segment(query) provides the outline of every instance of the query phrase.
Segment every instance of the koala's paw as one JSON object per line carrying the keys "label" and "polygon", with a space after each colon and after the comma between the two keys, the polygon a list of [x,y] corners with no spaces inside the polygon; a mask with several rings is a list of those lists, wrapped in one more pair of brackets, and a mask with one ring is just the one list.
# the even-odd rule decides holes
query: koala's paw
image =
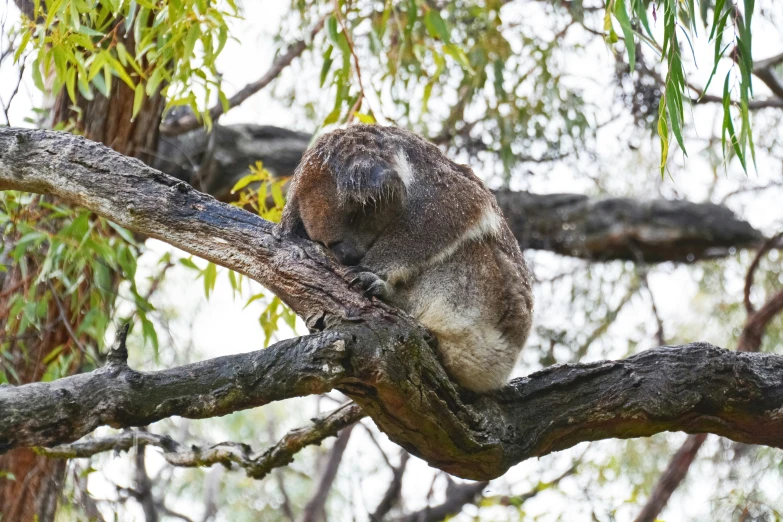
{"label": "koala's paw", "polygon": [[379,276],[363,267],[352,267],[348,269],[346,279],[351,286],[358,286],[364,290],[364,295],[368,297],[376,297],[383,300],[389,299],[393,292],[393,287],[389,283]]}

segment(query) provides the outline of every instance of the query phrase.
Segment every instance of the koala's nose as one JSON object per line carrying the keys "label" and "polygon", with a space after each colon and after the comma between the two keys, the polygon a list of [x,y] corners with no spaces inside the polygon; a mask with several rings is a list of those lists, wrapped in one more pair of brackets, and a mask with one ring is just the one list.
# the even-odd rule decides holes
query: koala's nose
{"label": "koala's nose", "polygon": [[350,244],[343,242],[338,242],[330,245],[329,247],[332,252],[340,263],[347,266],[355,266],[360,262],[363,256]]}

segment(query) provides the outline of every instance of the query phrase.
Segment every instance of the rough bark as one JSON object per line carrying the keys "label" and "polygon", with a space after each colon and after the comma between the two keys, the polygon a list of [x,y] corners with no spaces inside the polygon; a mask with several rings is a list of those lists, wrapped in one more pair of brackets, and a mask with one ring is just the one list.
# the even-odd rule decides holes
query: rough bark
{"label": "rough bark", "polygon": [[[221,203],[138,162],[76,136],[40,131],[0,129],[0,188],[55,194],[70,203],[82,205],[136,232],[151,235],[242,273],[272,289],[313,327],[328,327],[346,346],[335,365],[307,375],[308,393],[300,382],[302,376],[289,367],[266,374],[270,388],[255,386],[208,401],[197,396],[228,384],[225,375],[245,375],[259,366],[236,366],[229,357],[202,363],[213,369],[214,382],[184,375],[181,386],[170,380],[157,381],[162,372],[145,374],[118,372],[122,384],[108,384],[112,372],[105,369],[55,382],[0,388],[0,429],[5,447],[71,442],[102,422],[114,425],[147,424],[166,415],[214,415],[261,404],[269,394],[316,393],[335,386],[354,399],[392,440],[434,466],[458,476],[482,480],[497,477],[515,463],[591,440],[648,436],[662,431],[711,432],[744,442],[783,448],[783,356],[731,352],[703,343],[649,350],[626,360],[556,366],[515,381],[497,393],[480,396],[455,388],[438,362],[431,337],[403,313],[374,300],[367,300],[344,281],[343,272],[319,246],[299,239],[276,236],[274,226],[245,211]],[[92,400],[94,378],[117,392],[103,393],[101,408],[79,406]],[[80,429],[37,429],[37,424],[61,415],[57,426],[67,423]],[[135,393],[128,391],[136,379],[145,387]],[[281,357],[283,350],[271,348],[265,357]],[[296,362],[316,369],[319,364],[299,358]],[[321,347],[316,357],[327,357],[330,351]]]}
{"label": "rough bark", "polygon": [[0,442],[0,453],[19,446],[50,446],[58,442],[69,442],[89,433],[99,426],[106,425],[117,427],[142,426],[173,415],[189,418],[210,418],[292,397],[328,392],[339,382],[345,351],[345,341],[336,332],[325,333],[283,341],[265,350],[228,356],[157,372],[136,372],[127,366],[124,339],[109,353],[109,364],[98,370],[66,377],[50,383],[33,383],[16,387],[0,386],[0,410],[2,414]]}
{"label": "rough bark", "polygon": [[[667,261],[687,262],[726,256],[740,248],[758,246],[763,240],[762,234],[736,216],[727,208],[719,205],[665,200],[643,200],[628,198],[592,198],[577,194],[554,194],[542,195],[523,192],[497,191],[496,196],[512,230],[523,248],[547,250],[563,255],[595,260],[623,259],[651,263]],[[275,177],[291,176],[310,140],[309,135],[275,127],[244,124],[223,126],[216,125],[211,135],[201,130],[162,140],[156,167],[224,201],[231,198],[229,191],[238,179],[247,174],[248,166],[260,159]]]}
{"label": "rough bark", "polygon": [[162,136],[159,143],[157,158],[153,166],[159,170],[187,182],[199,190],[224,201],[231,198],[230,190],[239,179],[248,173],[248,166],[258,161],[275,177],[284,178],[292,175],[311,139],[309,134],[293,131],[272,126],[241,124],[224,126],[215,124],[211,133],[201,128],[175,137]]}
{"label": "rough bark", "polygon": [[538,195],[522,192],[503,191],[495,193],[499,203],[517,238],[525,248],[548,250],[564,255],[594,260],[623,259],[648,263],[667,261],[692,262],[696,260],[726,256],[740,248],[760,245],[763,236],[746,222],[737,218],[729,209],[716,204],[666,200],[640,200],[628,198],[595,199],[575,194]]}

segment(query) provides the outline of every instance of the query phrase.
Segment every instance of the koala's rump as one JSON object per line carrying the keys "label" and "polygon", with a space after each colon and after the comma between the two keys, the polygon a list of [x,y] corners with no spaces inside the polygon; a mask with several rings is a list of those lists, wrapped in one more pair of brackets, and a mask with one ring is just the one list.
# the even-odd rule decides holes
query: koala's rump
{"label": "koala's rump", "polygon": [[502,250],[496,240],[486,239],[466,243],[446,261],[425,270],[408,285],[401,295],[403,302],[399,304],[436,335],[443,364],[450,376],[466,388],[476,391],[486,391],[504,386],[513,369],[530,329],[532,304],[524,276],[524,267],[519,266],[517,259]]}

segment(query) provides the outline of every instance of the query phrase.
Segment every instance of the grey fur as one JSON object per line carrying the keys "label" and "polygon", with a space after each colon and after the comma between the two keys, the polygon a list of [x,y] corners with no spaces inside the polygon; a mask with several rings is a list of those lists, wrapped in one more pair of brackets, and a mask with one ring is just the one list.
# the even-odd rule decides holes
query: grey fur
{"label": "grey fur", "polygon": [[410,132],[398,128],[373,125],[353,125],[322,136],[304,156],[291,184],[281,224],[284,231],[319,241],[333,251],[340,262],[355,267],[350,278],[374,295],[408,312],[435,333],[444,367],[458,383],[473,391],[487,391],[505,385],[530,331],[533,304],[531,278],[520,250],[493,197],[468,167],[451,162],[438,148]]}

